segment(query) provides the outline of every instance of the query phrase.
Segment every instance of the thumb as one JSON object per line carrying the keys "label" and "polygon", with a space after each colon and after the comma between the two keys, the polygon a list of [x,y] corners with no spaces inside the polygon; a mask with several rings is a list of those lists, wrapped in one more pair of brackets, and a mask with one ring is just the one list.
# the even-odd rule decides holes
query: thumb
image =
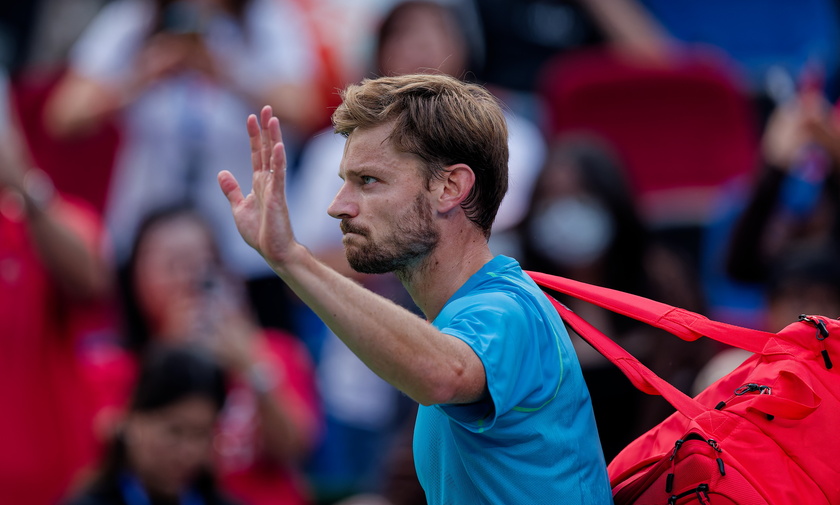
{"label": "thumb", "polygon": [[236,207],[244,198],[243,194],[239,185],[234,176],[228,170],[224,170],[218,173],[217,179],[221,189],[225,196],[226,196],[232,207]]}

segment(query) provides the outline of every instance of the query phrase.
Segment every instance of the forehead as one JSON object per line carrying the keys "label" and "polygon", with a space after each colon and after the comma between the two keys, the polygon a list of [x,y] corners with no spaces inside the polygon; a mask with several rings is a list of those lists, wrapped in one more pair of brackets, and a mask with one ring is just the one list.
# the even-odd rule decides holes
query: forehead
{"label": "forehead", "polygon": [[164,251],[175,249],[212,249],[212,240],[205,225],[194,216],[184,214],[156,223],[149,228],[142,240],[139,250],[144,253]]}
{"label": "forehead", "polygon": [[185,398],[181,399],[170,405],[147,412],[139,413],[138,417],[141,422],[152,423],[158,423],[188,425],[197,426],[212,425],[216,420],[217,410],[212,400],[203,396],[196,395],[192,395]]}
{"label": "forehead", "polygon": [[344,152],[340,166],[340,175],[345,178],[354,175],[362,175],[370,171],[397,170],[404,173],[408,167],[416,170],[411,173],[417,173],[416,169],[420,166],[420,159],[414,154],[397,151],[389,137],[393,129],[393,123],[389,122],[375,127],[367,128],[358,128],[350,134],[344,148]]}

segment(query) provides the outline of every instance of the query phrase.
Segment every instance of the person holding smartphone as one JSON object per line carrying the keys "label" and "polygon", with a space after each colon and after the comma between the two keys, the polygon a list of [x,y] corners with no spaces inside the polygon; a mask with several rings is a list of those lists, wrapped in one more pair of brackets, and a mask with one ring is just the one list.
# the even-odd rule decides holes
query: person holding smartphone
{"label": "person holding smartphone", "polygon": [[258,255],[240,242],[223,198],[220,202],[215,187],[215,173],[229,166],[245,177],[250,157],[245,133],[231,125],[259,105],[270,102],[279,112],[290,137],[306,135],[312,121],[319,125],[317,95],[311,92],[310,83],[318,69],[309,33],[293,3],[270,0],[116,0],[103,7],[71,50],[67,72],[46,104],[45,119],[49,131],[58,138],[73,139],[98,129],[109,118],[120,127],[121,136],[104,211],[118,266],[126,262],[141,216],[161,205],[190,202],[205,215],[218,238],[226,262],[250,284],[273,277]]}
{"label": "person holding smartphone", "polygon": [[215,460],[221,488],[234,498],[250,505],[301,505],[309,503],[309,489],[303,477],[302,465],[319,436],[321,424],[319,402],[312,365],[307,349],[296,336],[278,330],[262,328],[253,314],[240,279],[225,267],[210,228],[201,215],[188,205],[159,208],[143,218],[129,263],[120,274],[123,312],[128,345],[137,361],[142,361],[147,351],[162,346],[189,346],[218,362],[230,377],[227,399],[219,416],[218,431],[214,440]]}

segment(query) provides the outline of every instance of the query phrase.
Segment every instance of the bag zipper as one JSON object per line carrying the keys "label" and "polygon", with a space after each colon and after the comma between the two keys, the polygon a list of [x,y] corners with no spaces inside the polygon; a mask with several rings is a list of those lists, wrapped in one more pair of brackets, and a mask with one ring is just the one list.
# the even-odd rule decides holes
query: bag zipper
{"label": "bag zipper", "polygon": [[826,368],[827,369],[831,369],[833,365],[826,346],[824,340],[829,337],[829,332],[825,323],[823,320],[816,317],[801,314],[799,317],[799,321],[810,323],[816,327],[816,339],[821,342],[823,348],[821,352]]}
{"label": "bag zipper", "polygon": [[[743,396],[748,393],[768,394],[772,394],[772,387],[755,383],[747,383],[737,388],[734,392],[734,394],[724,401],[719,402],[715,407],[716,410],[722,410],[727,404],[737,397]],[[766,414],[768,420],[773,420],[774,416],[770,414]]]}

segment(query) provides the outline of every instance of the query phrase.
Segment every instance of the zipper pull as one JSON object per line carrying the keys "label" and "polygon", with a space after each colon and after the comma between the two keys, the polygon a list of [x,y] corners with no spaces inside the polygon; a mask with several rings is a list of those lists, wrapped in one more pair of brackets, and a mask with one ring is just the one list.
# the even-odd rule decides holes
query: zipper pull
{"label": "zipper pull", "polygon": [[673,488],[674,477],[675,467],[675,459],[677,452],[681,446],[684,442],[683,438],[676,441],[676,442],[670,458],[671,464],[671,471],[666,477],[666,493],[671,493]]}
{"label": "zipper pull", "polygon": [[[736,396],[741,396],[750,392],[759,392],[759,394],[772,394],[772,388],[769,386],[753,383],[749,383],[741,386],[735,390],[734,395],[730,399],[734,398]],[[720,402],[715,408],[719,410],[725,406],[726,402]],[[767,420],[773,420],[774,416],[766,413]]]}
{"label": "zipper pull", "polygon": [[817,331],[816,336],[818,341],[822,342],[823,349],[820,353],[823,358],[827,370],[833,368],[833,364],[831,360],[825,345],[824,340],[829,337],[829,332],[824,321],[815,317],[802,314],[798,318],[801,321],[807,322],[815,326]]}
{"label": "zipper pull", "polygon": [[761,394],[771,394],[772,390],[769,386],[762,385],[754,383],[749,383],[741,386],[735,390],[734,394],[737,396],[741,396],[747,393],[754,392],[758,391]]}
{"label": "zipper pull", "polygon": [[[719,455],[716,460],[721,477],[726,475],[725,470],[724,463],[721,457]],[[722,450],[717,442],[713,439],[708,439],[707,442],[714,450],[720,454]]]}

